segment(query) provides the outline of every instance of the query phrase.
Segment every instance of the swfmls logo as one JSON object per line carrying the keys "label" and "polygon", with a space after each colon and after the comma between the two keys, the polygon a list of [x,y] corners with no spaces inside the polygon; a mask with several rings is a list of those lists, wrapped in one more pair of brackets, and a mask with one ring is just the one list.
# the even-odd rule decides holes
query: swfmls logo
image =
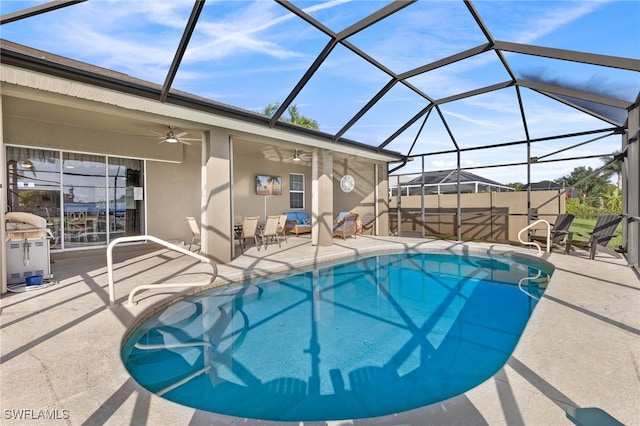
{"label": "swfmls logo", "polygon": [[3,409],[4,420],[61,420],[70,418],[69,410],[49,409]]}

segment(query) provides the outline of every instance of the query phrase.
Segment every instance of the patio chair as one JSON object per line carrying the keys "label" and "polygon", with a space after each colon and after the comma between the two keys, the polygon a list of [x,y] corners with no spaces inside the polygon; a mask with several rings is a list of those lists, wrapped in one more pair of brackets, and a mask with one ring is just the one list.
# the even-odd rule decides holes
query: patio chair
{"label": "patio chair", "polygon": [[194,217],[186,217],[189,226],[192,233],[192,239],[188,248],[190,251],[193,244],[198,244],[199,246],[197,251],[199,254],[200,250],[201,238],[201,234],[200,229]]}
{"label": "patio chair", "polygon": [[281,234],[279,234],[279,226],[280,216],[267,216],[266,222],[262,231],[261,238],[266,250],[269,240],[275,240],[278,244],[279,248],[281,246],[280,242]]}
{"label": "patio chair", "polygon": [[592,232],[591,232],[587,241],[581,241],[573,240],[573,235],[575,234],[583,236],[582,234],[576,233],[570,233],[566,243],[565,254],[569,254],[572,249],[580,249],[588,251],[590,259],[594,259],[598,247],[605,248],[615,235],[616,228],[622,220],[622,216],[615,214],[608,214],[599,216]]}
{"label": "patio chair", "polygon": [[279,234],[285,242],[287,242],[286,233],[286,229],[288,213],[284,213],[279,216],[279,217],[277,229],[277,234]]}
{"label": "patio chair", "polygon": [[240,234],[237,238],[242,252],[243,254],[245,248],[247,239],[253,239],[255,245],[259,250],[259,240],[258,225],[259,217],[244,217]]}
{"label": "patio chair", "polygon": [[335,225],[333,231],[333,236],[338,236],[346,240],[346,236],[352,236],[356,239],[357,229],[357,222],[359,215],[354,213],[350,213],[343,217],[342,221]]}
{"label": "patio chair", "polygon": [[[569,234],[569,229],[575,217],[573,214],[559,214],[554,224],[552,224],[550,239],[551,246],[549,250],[553,250],[553,247],[561,246],[565,245],[565,239]],[[529,236],[529,241],[541,243],[546,246],[547,240],[546,234],[544,235],[536,235],[536,231],[535,228]]]}
{"label": "patio chair", "polygon": [[351,212],[349,211],[341,211],[343,212],[339,212],[338,215],[335,216],[333,220],[333,228],[335,229],[338,225],[342,223],[347,215],[351,214]]}

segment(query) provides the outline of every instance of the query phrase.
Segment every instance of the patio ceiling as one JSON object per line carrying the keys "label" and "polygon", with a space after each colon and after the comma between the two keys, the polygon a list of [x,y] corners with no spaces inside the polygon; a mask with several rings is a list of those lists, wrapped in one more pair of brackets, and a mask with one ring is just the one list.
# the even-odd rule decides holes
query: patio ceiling
{"label": "patio ceiling", "polygon": [[[597,19],[597,11],[580,25],[590,25],[593,51],[582,51],[570,48],[582,44],[567,35],[560,46],[521,43],[525,33],[540,29],[517,26],[544,21],[548,3],[540,2],[536,21],[518,18],[519,2],[455,1],[383,1],[331,2],[303,1],[249,2],[116,2],[111,16],[96,16],[100,2],[52,1],[33,6],[33,2],[4,2],[0,22],[4,39],[105,68],[157,85],[148,95],[163,103],[202,104],[202,98],[222,112],[269,125],[303,131],[282,122],[291,104],[299,107],[302,115],[318,120],[320,134],[333,143],[361,145],[373,150],[397,152],[409,156],[503,147],[520,144],[568,139],[568,146],[576,143],[575,137],[602,138],[626,132],[627,110],[638,104],[640,95],[640,42],[622,43],[636,34],[618,23]],[[117,52],[118,47],[90,52],[82,39],[85,30],[89,39],[107,38],[131,49],[131,37],[140,37],[133,19],[147,3],[166,6],[167,15],[155,21],[154,33],[135,44],[142,50]],[[100,25],[84,26],[90,20],[123,20],[118,34],[102,34]],[[619,2],[620,18],[638,22],[640,11],[637,2]],[[263,116],[259,111],[274,101],[281,104],[272,118]],[[61,25],[78,27],[76,38],[56,30]],[[40,36],[26,31],[33,23],[46,30]],[[246,84],[249,95],[237,93],[238,78]],[[572,124],[560,116],[568,112],[581,117]],[[197,102],[184,97],[185,92],[198,96]],[[279,30],[272,33],[260,33],[273,26]],[[251,68],[240,56],[250,57]],[[610,151],[619,147],[619,135]],[[457,75],[459,84],[447,77]],[[12,60],[3,54],[3,63]],[[467,110],[473,105],[474,117]]]}

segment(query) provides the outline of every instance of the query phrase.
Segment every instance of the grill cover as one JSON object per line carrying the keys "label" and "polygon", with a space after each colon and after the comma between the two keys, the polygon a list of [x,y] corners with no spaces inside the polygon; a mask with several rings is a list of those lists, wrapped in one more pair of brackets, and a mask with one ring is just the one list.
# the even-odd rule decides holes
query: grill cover
{"label": "grill cover", "polygon": [[10,212],[6,214],[6,223],[7,239],[14,241],[28,239],[42,239],[47,237],[46,219],[30,213],[22,212]]}

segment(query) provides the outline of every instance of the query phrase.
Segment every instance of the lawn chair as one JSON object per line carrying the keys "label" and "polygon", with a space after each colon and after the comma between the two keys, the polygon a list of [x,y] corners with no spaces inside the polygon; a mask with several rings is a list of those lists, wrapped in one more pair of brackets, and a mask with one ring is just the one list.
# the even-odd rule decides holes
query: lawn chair
{"label": "lawn chair", "polygon": [[348,236],[352,236],[356,239],[358,214],[352,213],[348,213],[338,224],[334,225],[333,236],[339,236],[344,239]]}
{"label": "lawn chair", "polygon": [[197,244],[199,245],[197,252],[199,253],[201,248],[200,249],[201,241],[201,235],[200,228],[197,223],[194,217],[186,217],[189,226],[192,233],[192,239],[189,246],[189,250],[191,250],[192,245]]}
{"label": "lawn chair", "polygon": [[284,213],[279,216],[279,217],[277,229],[276,233],[280,235],[284,241],[285,242],[287,242],[286,233],[286,229],[288,214]]}
{"label": "lawn chair", "polygon": [[259,250],[259,242],[258,225],[259,217],[244,217],[242,225],[242,229],[238,238],[242,254],[245,248],[247,239],[253,239],[255,245]]}
{"label": "lawn chair", "polygon": [[[550,251],[552,251],[553,247],[565,245],[565,239],[569,234],[569,229],[575,217],[573,214],[559,214],[556,219],[556,220],[551,229],[550,240]],[[535,228],[529,236],[529,241],[543,243],[546,247],[547,241],[546,235],[535,235]]]}
{"label": "lawn chair", "polygon": [[281,246],[280,242],[281,234],[278,233],[279,227],[280,216],[267,216],[266,222],[264,227],[262,231],[262,241],[266,249],[270,240],[274,240],[277,242],[279,247]]}
{"label": "lawn chair", "polygon": [[[588,241],[581,241],[573,240],[574,233],[570,233],[566,245],[565,254],[569,254],[572,249],[580,249],[588,251],[591,259],[594,259],[598,246],[601,248],[605,248],[610,241],[615,236],[615,232],[622,219],[622,216],[614,214],[613,214],[599,216],[593,230],[590,234]],[[575,234],[583,236],[582,234],[576,233]]]}

